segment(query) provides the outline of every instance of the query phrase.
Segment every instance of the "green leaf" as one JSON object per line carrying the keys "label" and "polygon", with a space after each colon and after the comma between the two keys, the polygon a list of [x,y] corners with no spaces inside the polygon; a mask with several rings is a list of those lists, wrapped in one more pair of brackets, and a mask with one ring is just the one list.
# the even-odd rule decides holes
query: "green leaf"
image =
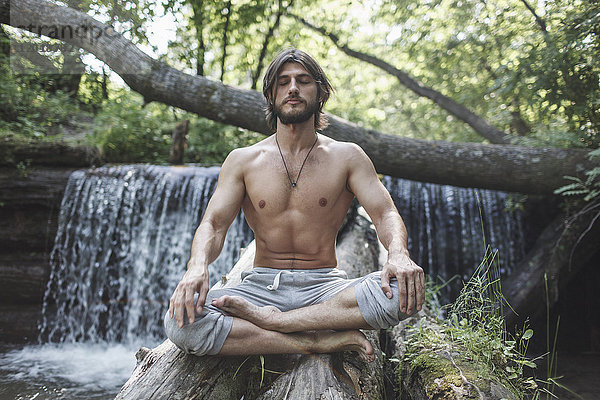
{"label": "green leaf", "polygon": [[529,360],[523,360],[519,362],[526,366],[534,369],[537,368],[537,365],[533,362]]}

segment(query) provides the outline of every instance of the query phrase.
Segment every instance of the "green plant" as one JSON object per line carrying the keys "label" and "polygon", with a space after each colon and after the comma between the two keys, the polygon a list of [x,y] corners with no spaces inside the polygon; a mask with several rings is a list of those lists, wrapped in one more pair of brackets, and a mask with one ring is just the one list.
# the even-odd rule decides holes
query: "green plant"
{"label": "green plant", "polygon": [[88,138],[89,142],[99,148],[108,162],[114,162],[129,163],[134,162],[165,163],[168,157],[171,138],[170,131],[175,126],[176,118],[172,113],[167,112],[168,107],[159,104],[151,103],[144,106],[142,97],[127,91],[122,91],[119,95],[110,101],[105,102],[103,106],[94,119],[94,131]]}
{"label": "green plant", "polygon": [[497,252],[492,252],[488,246],[482,261],[469,280],[464,286],[455,302],[448,306],[449,333],[452,341],[466,350],[469,355],[479,364],[502,378],[518,391],[530,390],[536,387],[535,383],[531,378],[524,376],[524,367],[536,368],[536,364],[526,356],[527,348],[533,333],[526,325],[512,337],[507,331],[504,320],[504,306],[509,306],[502,294],[499,267],[496,261]]}
{"label": "green plant", "polygon": [[255,143],[262,138],[260,134],[214,122],[160,103],[144,104],[142,95],[122,89],[110,101],[105,101],[95,117],[93,134],[88,137],[89,143],[98,147],[108,162],[124,163],[143,162],[160,164],[167,163],[171,141],[171,132],[179,121],[186,119],[190,120],[188,145],[185,154],[185,162],[213,165],[222,163],[229,152],[235,148]]}
{"label": "green plant", "polygon": [[18,172],[21,178],[26,178],[28,175],[31,169],[31,159],[28,159],[24,161],[19,161],[16,166]]}
{"label": "green plant", "polygon": [[31,139],[37,139],[61,133],[61,126],[66,125],[73,114],[84,112],[79,110],[79,104],[67,94],[59,90],[51,92],[44,87],[41,77],[34,75],[14,75],[11,71],[8,63],[0,61],[0,103],[4,105],[0,111],[0,133],[4,134],[11,133],[17,133],[21,136]]}
{"label": "green plant", "polygon": [[[532,358],[527,355],[529,344],[534,335],[527,322],[512,335],[507,329],[504,318],[504,308],[510,306],[502,294],[497,254],[488,246],[481,262],[454,302],[444,307],[448,315],[447,319],[437,319],[436,328],[411,327],[407,347],[406,360],[410,362],[422,360],[424,354],[459,354],[462,359],[475,366],[479,378],[497,377],[520,398],[540,399],[543,395],[556,397],[553,393],[556,385],[566,389],[558,380],[554,355],[556,351],[556,336],[553,345],[544,356]],[[536,378],[537,363],[542,357],[547,357],[546,379]],[[426,297],[426,308],[432,310],[439,309],[435,295]],[[430,289],[435,293],[439,292],[440,284]],[[548,335],[547,343],[551,343]]]}
{"label": "green plant", "polygon": [[188,147],[185,153],[185,162],[205,164],[218,164],[222,163],[229,152],[236,148],[250,145],[261,140],[264,136],[261,134],[243,129],[218,123],[202,118],[192,118],[190,125],[190,131]]}
{"label": "green plant", "polygon": [[591,201],[600,199],[600,148],[591,151],[588,155],[589,159],[593,161],[597,161],[598,165],[591,169],[586,171],[585,174],[588,177],[584,180],[578,177],[566,176],[564,178],[574,182],[573,183],[563,186],[554,191],[555,194],[561,194],[564,196],[571,196],[582,195],[585,201]]}

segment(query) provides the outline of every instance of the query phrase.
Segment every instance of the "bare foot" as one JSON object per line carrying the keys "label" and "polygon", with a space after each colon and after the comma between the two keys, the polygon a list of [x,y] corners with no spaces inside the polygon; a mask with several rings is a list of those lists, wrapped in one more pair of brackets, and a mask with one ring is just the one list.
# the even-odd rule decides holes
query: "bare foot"
{"label": "bare foot", "polygon": [[226,295],[212,300],[212,305],[215,306],[231,315],[248,321],[266,330],[277,330],[278,326],[276,318],[276,314],[282,313],[279,309],[273,306],[269,306],[259,307],[238,296],[228,296]]}
{"label": "bare foot", "polygon": [[375,358],[374,350],[370,342],[360,330],[348,330],[346,331],[315,331],[315,341],[316,347],[315,352],[320,353],[327,353],[345,351],[352,351],[357,352],[362,359],[367,362],[373,362]]}

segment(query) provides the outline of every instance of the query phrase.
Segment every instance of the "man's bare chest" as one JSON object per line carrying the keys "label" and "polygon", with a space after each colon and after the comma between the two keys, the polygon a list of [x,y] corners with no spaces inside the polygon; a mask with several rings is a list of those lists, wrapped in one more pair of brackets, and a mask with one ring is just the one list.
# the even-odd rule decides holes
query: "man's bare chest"
{"label": "man's bare chest", "polygon": [[[277,215],[287,211],[312,216],[329,213],[341,205],[340,201],[346,203],[348,197],[353,197],[346,187],[347,179],[347,172],[342,168],[333,166],[331,162],[325,162],[321,160],[311,160],[305,164],[300,172],[299,166],[292,165],[286,170],[281,160],[274,159],[261,162],[251,166],[245,171],[244,178],[246,189],[246,205],[251,207],[258,213],[265,215]],[[297,182],[294,187],[291,182]]]}

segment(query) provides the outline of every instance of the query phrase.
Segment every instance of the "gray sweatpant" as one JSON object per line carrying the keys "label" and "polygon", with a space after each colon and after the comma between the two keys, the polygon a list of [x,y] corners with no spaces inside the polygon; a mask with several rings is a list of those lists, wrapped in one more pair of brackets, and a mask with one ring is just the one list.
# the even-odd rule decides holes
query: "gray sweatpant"
{"label": "gray sweatpant", "polygon": [[165,315],[164,324],[168,338],[181,349],[188,353],[198,355],[214,355],[219,353],[232,326],[233,317],[226,315],[219,309],[211,305],[212,300],[224,295],[239,296],[258,306],[272,305],[282,311],[286,311],[324,302],[348,287],[354,287],[359,309],[366,322],[375,329],[384,329],[397,324],[408,316],[400,312],[397,282],[394,278],[390,283],[393,291],[392,299],[387,298],[381,288],[380,272],[375,272],[360,278],[348,279],[345,272],[336,268],[323,268],[306,270],[292,269],[277,269],[262,267],[256,267],[251,270],[243,273],[241,283],[233,287],[209,291],[201,314],[197,314],[194,323],[190,324],[186,322],[182,328],[177,327],[175,319],[171,319],[168,313]]}

